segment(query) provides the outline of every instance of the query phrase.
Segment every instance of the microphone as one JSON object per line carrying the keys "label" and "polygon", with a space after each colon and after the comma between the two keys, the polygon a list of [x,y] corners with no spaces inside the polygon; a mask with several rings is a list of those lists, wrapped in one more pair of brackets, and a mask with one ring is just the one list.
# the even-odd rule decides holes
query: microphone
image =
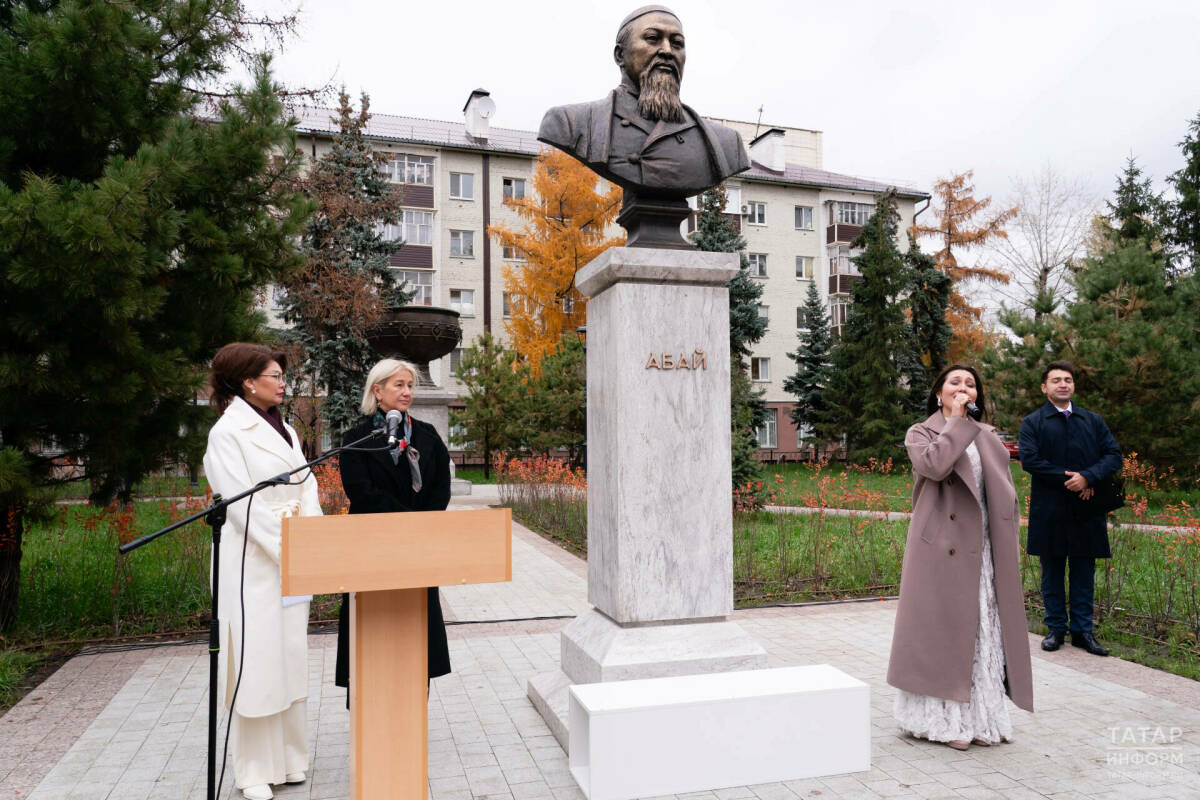
{"label": "microphone", "polygon": [[388,438],[388,447],[398,444],[398,433],[403,421],[403,413],[394,409],[387,412],[386,417],[386,434]]}
{"label": "microphone", "polygon": [[982,415],[982,410],[973,402],[968,401],[965,407],[967,412],[970,417],[978,421]]}

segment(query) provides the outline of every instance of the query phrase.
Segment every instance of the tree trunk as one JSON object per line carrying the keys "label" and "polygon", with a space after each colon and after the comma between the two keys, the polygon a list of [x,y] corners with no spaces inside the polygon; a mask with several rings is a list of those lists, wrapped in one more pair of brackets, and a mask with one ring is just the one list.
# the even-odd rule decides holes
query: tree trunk
{"label": "tree trunk", "polygon": [[16,620],[17,615],[20,578],[20,565],[22,552],[23,512],[21,506],[6,504],[3,508],[3,517],[0,521],[0,633],[7,632]]}

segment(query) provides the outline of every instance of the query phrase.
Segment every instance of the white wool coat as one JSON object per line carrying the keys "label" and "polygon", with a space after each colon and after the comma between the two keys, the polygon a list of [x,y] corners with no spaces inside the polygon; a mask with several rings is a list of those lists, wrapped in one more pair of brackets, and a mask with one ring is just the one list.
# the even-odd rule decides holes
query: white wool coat
{"label": "white wool coat", "polygon": [[[247,717],[261,717],[279,713],[307,695],[307,601],[284,609],[281,593],[280,560],[281,546],[281,521],[284,516],[321,516],[316,478],[306,470],[291,477],[298,485],[270,487],[229,507],[221,539],[218,619],[220,624],[219,695],[228,708],[232,700],[242,645],[242,610],[240,588],[243,543],[245,547],[244,601],[245,625],[243,676],[237,693],[236,712]],[[235,398],[210,431],[204,462],[205,472],[213,492],[230,498],[263,480],[284,473],[306,462],[295,431],[284,423],[293,441],[290,447],[275,429],[241,398]]]}

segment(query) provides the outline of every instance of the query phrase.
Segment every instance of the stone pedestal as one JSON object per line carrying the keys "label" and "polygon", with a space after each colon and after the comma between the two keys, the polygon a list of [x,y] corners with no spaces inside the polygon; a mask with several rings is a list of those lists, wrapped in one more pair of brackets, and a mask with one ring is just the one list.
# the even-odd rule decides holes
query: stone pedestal
{"label": "stone pedestal", "polygon": [[595,608],[570,622],[561,637],[561,672],[535,676],[527,691],[563,747],[567,748],[567,685],[574,684],[763,668],[767,663],[765,649],[727,618],[733,607],[728,293],[724,285],[738,270],[738,254],[640,248],[610,248],[579,272],[577,282],[588,302],[588,597]]}
{"label": "stone pedestal", "polygon": [[[450,446],[449,431],[449,404],[458,397],[454,392],[440,387],[421,385],[414,393],[411,410],[415,417],[434,426],[445,445]],[[451,461],[451,495],[471,495],[471,482],[455,477],[455,469]]]}

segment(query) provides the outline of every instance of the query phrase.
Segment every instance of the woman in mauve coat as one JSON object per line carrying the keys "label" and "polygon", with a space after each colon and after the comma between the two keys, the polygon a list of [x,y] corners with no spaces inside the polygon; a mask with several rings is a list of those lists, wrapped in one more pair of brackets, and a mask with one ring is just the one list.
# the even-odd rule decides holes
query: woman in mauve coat
{"label": "woman in mauve coat", "polygon": [[[448,450],[434,427],[428,423],[412,418],[409,413],[418,371],[410,362],[384,358],[369,371],[360,406],[366,418],[345,434],[343,444],[351,443],[384,426],[387,412],[395,410],[403,414],[399,444],[393,451],[382,450],[370,440],[365,444],[372,452],[347,451],[340,454],[340,472],[344,490],[350,502],[349,514],[445,510],[450,500],[450,462]],[[437,586],[428,588],[428,679],[451,672],[446,633]],[[348,595],[344,595],[339,617],[335,685],[349,687],[350,675],[350,603]]]}
{"label": "woman in mauve coat", "polygon": [[901,728],[911,735],[966,750],[971,743],[986,745],[1012,740],[1012,726],[1004,694],[1018,706],[1032,712],[1032,679],[1023,589],[1019,573],[1018,506],[1006,449],[992,428],[968,415],[968,403],[984,408],[983,382],[971,366],[951,365],[937,377],[927,401],[928,419],[909,428],[905,442],[913,468],[913,514],[907,540],[887,682],[899,690],[893,710]]}
{"label": "woman in mauve coat", "polygon": [[[271,800],[271,784],[304,782],[308,765],[306,697],[308,688],[307,629],[310,596],[281,598],[281,518],[288,516],[321,516],[316,479],[307,470],[292,476],[293,485],[272,486],[230,506],[220,545],[220,629],[219,692],[227,707],[232,706],[232,750],[235,784],[247,800]],[[306,463],[297,434],[282,418],[278,407],[284,396],[285,354],[259,344],[235,343],[224,346],[213,358],[209,402],[221,415],[210,431],[203,465],[213,492],[229,497]]]}

